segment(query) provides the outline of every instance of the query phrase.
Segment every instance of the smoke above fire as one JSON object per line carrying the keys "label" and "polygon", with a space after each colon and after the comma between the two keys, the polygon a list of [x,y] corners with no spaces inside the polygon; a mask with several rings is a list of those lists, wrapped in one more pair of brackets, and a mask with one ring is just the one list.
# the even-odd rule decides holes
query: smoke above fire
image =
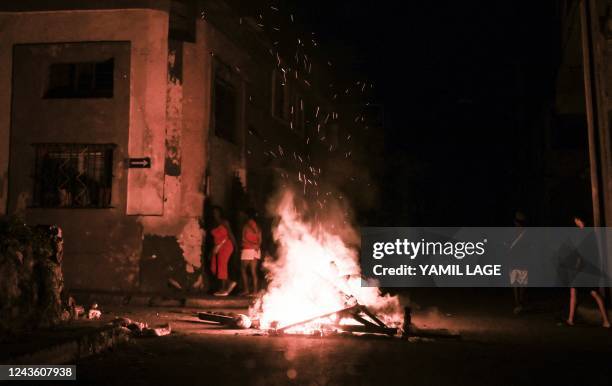
{"label": "smoke above fire", "polygon": [[278,248],[275,258],[269,257],[264,260],[264,266],[268,283],[268,288],[251,309],[251,314],[259,319],[261,328],[282,327],[309,320],[308,324],[300,324],[299,328],[316,329],[320,325],[326,323],[342,323],[334,313],[356,303],[367,307],[389,326],[399,326],[403,319],[398,297],[382,294],[378,287],[361,287],[361,272],[358,259],[359,235],[347,219],[347,211],[340,203],[326,206],[324,211],[316,205],[309,205],[308,201],[287,188],[270,202],[268,210],[274,216],[273,237]]}

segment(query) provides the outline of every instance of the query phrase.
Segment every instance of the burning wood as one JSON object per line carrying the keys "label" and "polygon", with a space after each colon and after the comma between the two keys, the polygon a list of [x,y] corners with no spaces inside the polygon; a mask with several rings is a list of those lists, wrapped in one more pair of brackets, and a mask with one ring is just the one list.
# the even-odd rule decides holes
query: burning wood
{"label": "burning wood", "polygon": [[379,288],[363,286],[356,247],[359,241],[356,232],[346,225],[346,208],[340,208],[336,211],[331,210],[329,204],[324,213],[309,213],[317,208],[309,208],[306,202],[295,202],[293,193],[285,192],[274,209],[274,213],[279,220],[275,226],[273,234],[278,246],[278,260],[269,259],[264,262],[269,282],[267,291],[261,296],[250,310],[250,315],[260,321],[261,328],[278,333],[296,333],[320,330],[322,326],[332,326],[336,330],[351,332],[366,332],[396,335],[403,319],[399,298],[381,294]]}
{"label": "burning wood", "polygon": [[335,315],[342,319],[352,318],[355,321],[361,323],[360,325],[348,324],[323,324],[322,326],[330,329],[339,330],[347,332],[378,333],[392,336],[398,334],[398,328],[392,328],[387,326],[364,306],[357,304],[347,308],[331,313],[320,315],[312,318],[275,329],[275,332],[281,333],[297,326],[304,325],[319,319],[323,319]]}

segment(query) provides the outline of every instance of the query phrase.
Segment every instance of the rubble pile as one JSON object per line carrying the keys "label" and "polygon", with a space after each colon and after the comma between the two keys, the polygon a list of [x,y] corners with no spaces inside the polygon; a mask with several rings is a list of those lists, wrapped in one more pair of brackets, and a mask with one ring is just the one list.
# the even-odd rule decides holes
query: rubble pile
{"label": "rubble pile", "polygon": [[63,249],[61,229],[55,226],[44,226],[32,227],[25,224],[17,218],[1,218],[0,224],[0,337],[26,330],[48,327],[58,324],[66,315],[63,299],[63,278],[61,265],[63,253]]}

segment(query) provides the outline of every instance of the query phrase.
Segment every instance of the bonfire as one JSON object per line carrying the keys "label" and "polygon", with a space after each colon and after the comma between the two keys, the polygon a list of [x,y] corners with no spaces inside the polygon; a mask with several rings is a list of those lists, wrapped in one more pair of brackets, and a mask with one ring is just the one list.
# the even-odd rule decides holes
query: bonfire
{"label": "bonfire", "polygon": [[361,272],[358,260],[358,238],[343,216],[343,212],[313,215],[301,204],[297,206],[294,193],[286,190],[272,209],[277,221],[273,230],[273,236],[278,246],[276,259],[268,258],[264,261],[268,282],[268,288],[256,301],[249,311],[251,318],[259,321],[260,328],[278,332],[310,334],[331,331],[384,333],[390,335],[396,334],[403,321],[403,314],[398,297],[382,294],[379,288],[374,286],[363,286]]}

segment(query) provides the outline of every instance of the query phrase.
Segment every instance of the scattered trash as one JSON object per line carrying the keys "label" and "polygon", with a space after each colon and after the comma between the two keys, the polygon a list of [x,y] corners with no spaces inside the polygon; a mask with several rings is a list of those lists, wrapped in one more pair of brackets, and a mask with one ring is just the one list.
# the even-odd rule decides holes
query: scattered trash
{"label": "scattered trash", "polygon": [[97,303],[92,303],[86,311],[85,307],[81,305],[76,304],[76,302],[72,296],[69,296],[67,302],[67,307],[62,314],[62,320],[67,321],[73,320],[77,320],[82,317],[90,320],[101,319],[102,313]]}
{"label": "scattered trash", "polygon": [[91,309],[88,311],[87,318],[88,319],[100,319],[102,314],[100,310],[96,309]]}
{"label": "scattered trash", "polygon": [[87,315],[87,319],[100,319],[102,315],[102,313],[98,308],[98,304],[93,302],[89,308]]}
{"label": "scattered trash", "polygon": [[171,334],[172,329],[169,323],[154,327],[149,327],[147,323],[142,322],[134,321],[128,318],[122,317],[117,317],[111,322],[109,324],[126,328],[129,332],[135,336],[150,337],[156,337],[165,336]]}
{"label": "scattered trash", "polygon": [[132,321],[131,319],[123,317],[116,317],[111,323],[111,324],[120,326],[125,327],[132,331],[133,332],[142,332],[145,328],[149,328],[147,324],[142,322]]}
{"label": "scattered trash", "polygon": [[82,315],[84,315],[85,311],[84,307],[80,305],[75,305],[74,308],[73,318],[76,319],[77,319]]}
{"label": "scattered trash", "polygon": [[142,330],[142,336],[157,336],[157,337],[169,335],[171,332],[171,327],[169,323],[167,323],[160,326],[152,328],[146,328]]}

